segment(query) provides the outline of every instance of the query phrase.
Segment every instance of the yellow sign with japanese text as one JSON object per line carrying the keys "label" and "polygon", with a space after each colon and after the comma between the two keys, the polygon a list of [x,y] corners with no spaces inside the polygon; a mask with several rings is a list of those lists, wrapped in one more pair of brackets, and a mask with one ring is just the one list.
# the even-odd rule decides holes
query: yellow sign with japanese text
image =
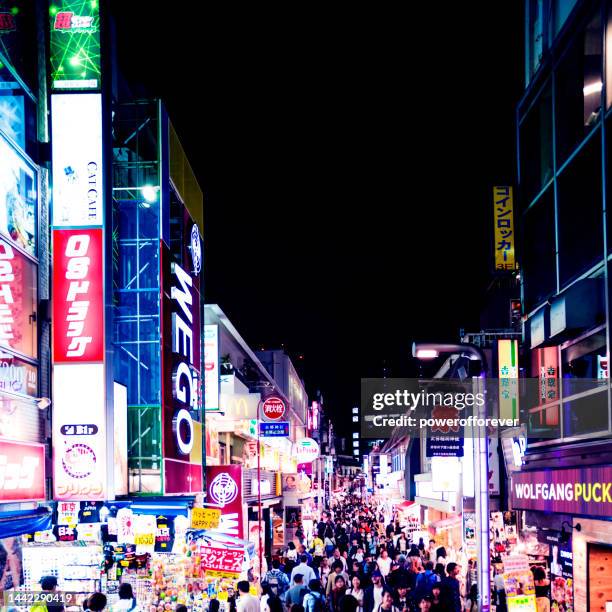
{"label": "yellow sign with japanese text", "polygon": [[194,529],[214,529],[219,527],[221,514],[221,510],[216,508],[193,508],[191,512],[191,527]]}
{"label": "yellow sign with japanese text", "polygon": [[498,366],[499,388],[499,416],[503,419],[519,419],[519,388],[518,345],[517,340],[501,339],[498,342]]}
{"label": "yellow sign with japanese text", "polygon": [[516,269],[515,248],[514,215],[513,188],[510,186],[494,186],[493,191],[494,221],[494,239],[495,267],[496,271],[511,271]]}

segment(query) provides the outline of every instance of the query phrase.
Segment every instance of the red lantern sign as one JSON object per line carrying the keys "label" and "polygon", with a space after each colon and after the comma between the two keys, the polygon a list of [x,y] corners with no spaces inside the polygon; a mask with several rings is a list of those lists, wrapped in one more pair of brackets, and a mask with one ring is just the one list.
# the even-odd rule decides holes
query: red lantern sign
{"label": "red lantern sign", "polygon": [[263,406],[262,410],[265,417],[270,420],[277,421],[282,419],[285,413],[286,408],[285,404],[281,398],[277,397],[269,397],[263,402]]}

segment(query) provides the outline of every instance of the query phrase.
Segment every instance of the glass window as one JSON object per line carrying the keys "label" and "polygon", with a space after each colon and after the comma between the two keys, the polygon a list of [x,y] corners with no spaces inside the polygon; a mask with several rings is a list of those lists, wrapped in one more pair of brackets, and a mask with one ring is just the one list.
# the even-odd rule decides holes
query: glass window
{"label": "glass window", "polygon": [[601,141],[600,135],[596,134],[562,172],[558,180],[559,269],[561,285],[563,286],[594,265],[596,261],[603,259],[603,219]]}
{"label": "glass window", "polygon": [[552,294],[556,288],[556,261],[554,205],[552,185],[542,196],[524,215],[523,256],[523,283],[526,309],[529,310]]}
{"label": "glass window", "polygon": [[576,146],[592,128],[599,118],[601,109],[602,73],[602,36],[600,16],[598,12],[565,54],[557,71],[556,84],[556,104],[557,144],[559,163],[564,162]]}
{"label": "glass window", "polygon": [[602,390],[564,403],[564,437],[568,437],[590,433],[606,431],[608,428],[608,395],[606,390]]}
{"label": "glass window", "polygon": [[541,62],[544,48],[544,36],[545,28],[544,21],[546,13],[544,4],[544,0],[527,0],[526,6],[527,36],[527,82],[534,75]]}
{"label": "glass window", "polygon": [[161,396],[160,383],[161,379],[160,372],[160,365],[161,355],[159,342],[141,343],[139,345],[140,388],[139,404],[154,404],[159,405],[161,402]]}
{"label": "glass window", "polygon": [[[607,378],[607,367],[602,369],[602,360],[606,360],[607,351],[605,330],[602,330],[562,350],[562,361],[563,395],[566,397],[592,388]],[[587,381],[583,385],[579,380]]]}
{"label": "glass window", "polygon": [[528,112],[520,127],[520,161],[521,183],[524,199],[528,205],[552,177],[553,173],[552,120],[552,91],[550,81],[544,88]]}
{"label": "glass window", "polygon": [[577,2],[577,0],[554,0],[554,32],[555,36],[559,33]]}

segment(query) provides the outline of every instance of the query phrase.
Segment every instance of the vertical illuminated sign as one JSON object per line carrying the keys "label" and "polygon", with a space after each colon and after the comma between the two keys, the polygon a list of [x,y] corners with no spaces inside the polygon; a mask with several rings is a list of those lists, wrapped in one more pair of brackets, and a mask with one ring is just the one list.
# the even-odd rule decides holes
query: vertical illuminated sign
{"label": "vertical illuminated sign", "polygon": [[202,360],[200,315],[201,309],[200,286],[200,270],[194,255],[192,230],[194,226],[184,206],[175,204],[175,218],[182,218],[187,234],[172,241],[172,251],[162,242],[161,259],[162,263],[163,347],[163,411],[162,423],[164,494],[181,494],[202,491],[203,476],[202,467],[202,440],[201,413],[202,407],[201,382],[201,364]]}
{"label": "vertical illuminated sign", "polygon": [[53,90],[100,89],[101,58],[100,53],[100,20],[98,0],[54,0],[50,7],[50,48],[51,82]]}
{"label": "vertical illuminated sign", "polygon": [[205,411],[220,411],[219,382],[219,352],[218,329],[217,325],[210,324],[204,326],[204,379]]}
{"label": "vertical illuminated sign", "polygon": [[519,411],[518,368],[518,344],[517,340],[511,340],[503,339],[498,341],[498,366],[499,388],[499,414],[501,419],[518,419]]}
{"label": "vertical illuminated sign", "polygon": [[494,246],[495,256],[495,267],[496,271],[510,271],[516,269],[515,250],[515,238],[513,217],[514,213],[513,198],[513,188],[510,186],[495,186],[493,192],[494,232],[495,242]]}
{"label": "vertical illuminated sign", "polygon": [[[115,492],[112,487],[114,473],[112,452],[108,451],[107,413],[104,257],[104,179],[102,135],[102,95],[93,93],[53,94],[51,102],[52,125],[53,199],[52,233],[53,249],[53,323],[52,344],[53,366],[53,473],[54,499],[64,501],[113,499]],[[82,14],[96,3],[63,3],[52,19],[52,49],[57,49],[56,27],[65,37],[67,56],[53,66],[54,88],[74,88],[76,54],[83,62],[87,62],[89,28],[98,28],[97,18]]]}

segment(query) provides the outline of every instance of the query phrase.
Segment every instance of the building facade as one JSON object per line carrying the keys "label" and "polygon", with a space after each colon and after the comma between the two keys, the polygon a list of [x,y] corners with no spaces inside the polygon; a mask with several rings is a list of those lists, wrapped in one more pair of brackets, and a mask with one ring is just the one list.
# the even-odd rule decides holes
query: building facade
{"label": "building facade", "polygon": [[[596,587],[594,567],[605,556],[612,531],[612,500],[597,492],[611,484],[610,393],[608,370],[610,338],[610,259],[612,236],[609,211],[610,193],[612,77],[612,8],[608,2],[553,1],[526,1],[525,90],[517,110],[518,166],[520,181],[521,270],[524,323],[524,349],[522,357],[527,376],[541,381],[547,391],[526,408],[529,440],[520,469],[512,473],[510,499],[513,508],[524,512],[525,525],[541,547],[550,546],[551,577],[567,580],[567,560],[573,561],[573,597],[576,610],[594,610],[603,601],[612,600],[612,586]],[[541,493],[543,484],[556,487],[552,495]]]}

